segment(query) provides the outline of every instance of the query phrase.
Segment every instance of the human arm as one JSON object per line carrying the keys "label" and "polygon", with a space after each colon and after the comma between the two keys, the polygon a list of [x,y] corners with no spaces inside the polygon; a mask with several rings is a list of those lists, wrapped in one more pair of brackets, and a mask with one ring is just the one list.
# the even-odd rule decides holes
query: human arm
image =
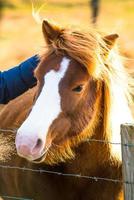
{"label": "human arm", "polygon": [[39,62],[39,57],[36,55],[32,57],[23,62],[17,66],[7,71],[1,72],[0,73],[0,104],[5,104],[9,102],[11,100],[15,98],[34,86],[35,84],[36,86],[36,79],[33,74],[34,69],[35,69]]}

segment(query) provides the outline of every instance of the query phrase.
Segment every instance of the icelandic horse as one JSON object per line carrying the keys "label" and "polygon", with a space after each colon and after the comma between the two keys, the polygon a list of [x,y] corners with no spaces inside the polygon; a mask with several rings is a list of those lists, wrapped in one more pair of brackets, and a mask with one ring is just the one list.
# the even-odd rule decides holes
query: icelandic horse
{"label": "icelandic horse", "polygon": [[[18,129],[16,135],[12,133],[0,133],[0,158],[1,160],[0,165],[16,166],[18,169],[0,168],[0,195],[6,194],[9,196],[25,197],[37,200],[122,200],[122,183],[118,183],[102,180],[94,181],[96,180],[77,177],[60,175],[60,173],[67,174],[80,174],[81,176],[96,177],[101,177],[111,179],[122,179],[121,145],[113,145],[107,142],[100,143],[94,140],[101,140],[120,143],[120,124],[133,121],[129,105],[131,101],[131,81],[130,77],[123,66],[115,44],[119,35],[115,34],[105,36],[91,29],[87,32],[68,29],[59,27],[44,20],[42,24],[43,34],[46,42],[46,46],[44,51],[40,58],[40,62],[33,74],[37,80],[37,86],[21,96],[12,101],[1,110],[0,117],[0,128],[7,128]],[[37,173],[33,171],[18,170],[22,167],[46,170],[53,173]],[[59,175],[54,173],[59,171]]]}

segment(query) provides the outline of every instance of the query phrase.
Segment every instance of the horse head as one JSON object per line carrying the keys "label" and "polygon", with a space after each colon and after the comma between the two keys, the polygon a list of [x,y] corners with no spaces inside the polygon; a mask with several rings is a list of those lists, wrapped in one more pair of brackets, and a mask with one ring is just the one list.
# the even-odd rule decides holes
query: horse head
{"label": "horse head", "polygon": [[118,36],[115,34],[104,37],[97,33],[92,32],[87,34],[77,31],[72,31],[68,29],[63,29],[51,24],[46,21],[43,21],[42,27],[45,40],[47,44],[45,54],[41,57],[41,61],[34,73],[34,74],[37,79],[37,92],[34,104],[29,115],[18,130],[16,138],[16,147],[19,155],[33,162],[43,162],[53,164],[74,157],[73,148],[83,141],[90,137],[94,134],[95,130],[101,124],[104,130],[105,125],[100,123],[106,123],[106,119],[103,118],[103,114],[107,108],[104,109],[104,91],[109,79],[107,74],[112,70],[108,68],[107,63],[108,56]]}

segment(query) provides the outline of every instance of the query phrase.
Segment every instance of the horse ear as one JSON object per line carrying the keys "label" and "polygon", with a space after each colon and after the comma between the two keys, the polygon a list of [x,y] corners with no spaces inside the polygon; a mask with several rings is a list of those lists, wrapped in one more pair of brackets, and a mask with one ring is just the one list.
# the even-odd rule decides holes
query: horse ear
{"label": "horse ear", "polygon": [[112,35],[108,35],[103,38],[104,42],[105,42],[107,47],[109,48],[107,49],[112,49],[118,37],[119,37],[118,34],[110,34]]}
{"label": "horse ear", "polygon": [[53,43],[51,42],[53,41],[60,35],[61,31],[61,29],[55,25],[49,23],[48,21],[44,20],[43,19],[42,28],[43,34],[47,43],[49,44]]}

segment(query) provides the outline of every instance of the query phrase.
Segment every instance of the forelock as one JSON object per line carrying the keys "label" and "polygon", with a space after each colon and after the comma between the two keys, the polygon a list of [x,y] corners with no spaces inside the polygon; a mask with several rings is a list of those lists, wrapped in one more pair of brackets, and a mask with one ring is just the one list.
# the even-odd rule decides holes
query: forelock
{"label": "forelock", "polygon": [[60,34],[52,42],[52,43],[46,46],[46,51],[44,55],[44,57],[46,57],[51,54],[54,53],[57,55],[61,55],[65,56],[66,55],[74,59],[86,67],[88,71],[93,77],[97,77],[98,73],[99,75],[99,69],[96,67],[104,64],[104,60],[103,56],[105,51],[107,51],[107,48],[104,41],[103,40],[101,34],[100,35],[97,31],[90,29],[90,31],[88,32],[81,32],[77,30],[76,31],[72,31],[69,29],[62,29]]}

